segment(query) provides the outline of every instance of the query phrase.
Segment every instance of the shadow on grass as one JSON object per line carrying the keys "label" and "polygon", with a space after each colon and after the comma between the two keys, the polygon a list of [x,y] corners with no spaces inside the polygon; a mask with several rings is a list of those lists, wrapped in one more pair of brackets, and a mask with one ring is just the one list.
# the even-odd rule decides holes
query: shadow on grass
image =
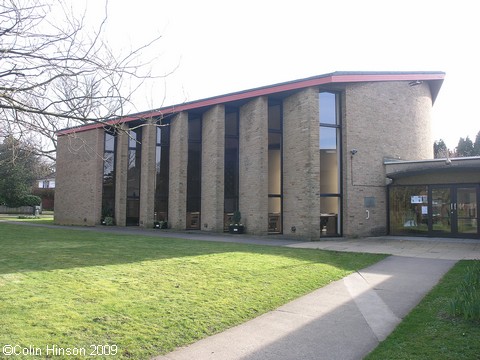
{"label": "shadow on grass", "polygon": [[[69,228],[40,226],[29,226],[17,224],[0,223],[0,274],[34,271],[46,271],[51,270],[133,263],[144,261],[197,256],[234,252],[241,252],[280,256],[293,258],[314,263],[324,263],[350,271],[356,270],[364,264],[365,258],[375,256],[371,254],[359,254],[355,256],[346,253],[307,249],[296,249],[276,246],[188,240],[176,238],[167,238],[130,233],[124,234],[109,232],[77,230]],[[382,258],[381,254],[378,259]]]}

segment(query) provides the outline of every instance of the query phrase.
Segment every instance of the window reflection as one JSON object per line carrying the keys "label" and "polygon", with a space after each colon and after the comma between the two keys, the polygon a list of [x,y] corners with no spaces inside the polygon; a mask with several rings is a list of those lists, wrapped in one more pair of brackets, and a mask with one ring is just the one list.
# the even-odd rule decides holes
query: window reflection
{"label": "window reflection", "polygon": [[154,221],[168,221],[168,204],[169,182],[169,149],[170,127],[168,122],[163,119],[161,126],[158,126],[156,132],[156,172],[155,195]]}
{"label": "window reflection", "polygon": [[268,205],[268,213],[269,217],[268,232],[271,233],[282,233],[282,146],[282,104],[279,102],[270,102],[268,110],[268,126],[269,130],[268,135],[268,194],[269,198]]}
{"label": "window reflection", "polygon": [[339,234],[340,224],[339,222],[340,220],[339,216],[340,212],[340,196],[321,196],[320,211],[321,215],[320,218],[320,222],[321,236],[336,236]]}
{"label": "window reflection", "polygon": [[135,129],[131,129],[128,134],[129,135],[128,148],[128,159],[127,182],[126,226],[139,226],[140,196],[140,187],[141,165],[141,154],[142,128],[140,127]]}
{"label": "window reflection", "polygon": [[329,124],[333,125],[338,124],[337,113],[336,94],[328,92],[321,92],[319,95],[319,108],[320,120],[322,124]]}
{"label": "window reflection", "polygon": [[201,158],[202,124],[201,116],[193,114],[189,116],[188,125],[188,131],[189,135],[188,142],[187,182],[187,229],[200,229],[201,194]]}
{"label": "window reflection", "polygon": [[239,112],[237,108],[226,109],[225,118],[225,141],[224,164],[224,231],[228,231],[228,227],[235,211],[238,210],[239,202]]}
{"label": "window reflection", "polygon": [[322,194],[339,194],[340,190],[339,173],[339,158],[337,150],[321,150],[320,155],[320,190]]}
{"label": "window reflection", "polygon": [[338,111],[338,94],[327,92],[319,92],[319,140],[320,162],[320,220],[321,236],[335,236],[340,235],[341,211],[340,162],[341,160],[340,153],[340,119]]}
{"label": "window reflection", "polygon": [[115,136],[107,132],[105,132],[105,152],[114,152],[115,142]]}
{"label": "window reflection", "polygon": [[389,190],[389,201],[390,233],[393,235],[406,235],[414,233],[428,233],[428,191],[427,186],[392,186]]}
{"label": "window reflection", "polygon": [[115,200],[115,153],[116,137],[112,134],[108,132],[105,132],[104,135],[105,146],[104,151],[104,163],[103,176],[102,199],[102,221],[107,217],[114,218]]}
{"label": "window reflection", "polygon": [[320,149],[336,149],[337,147],[337,128],[333,127],[320,127]]}

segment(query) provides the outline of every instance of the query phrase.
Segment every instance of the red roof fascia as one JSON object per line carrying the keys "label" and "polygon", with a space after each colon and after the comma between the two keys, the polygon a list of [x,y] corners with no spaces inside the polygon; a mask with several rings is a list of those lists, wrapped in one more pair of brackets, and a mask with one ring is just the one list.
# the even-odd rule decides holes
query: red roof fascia
{"label": "red roof fascia", "polygon": [[393,81],[413,81],[417,80],[421,81],[436,80],[444,80],[444,74],[436,73],[435,74],[429,73],[406,73],[404,74],[367,74],[369,75],[354,74],[336,75],[332,76],[332,82],[339,82],[343,83],[354,82],[370,82]]}
{"label": "red roof fascia", "polygon": [[95,123],[79,127],[62,130],[57,133],[58,136],[72,133],[85,131],[101,127],[143,119],[166,115],[199,108],[261,96],[315,86],[333,83],[370,82],[393,81],[413,81],[444,80],[444,74],[440,73],[411,73],[359,74],[334,74],[316,77],[269,86],[219,96],[166,107],[148,112],[128,116],[100,123]]}
{"label": "red roof fascia", "polygon": [[118,118],[120,119],[111,120],[103,122],[97,122],[77,127],[60,130],[56,133],[57,135],[58,136],[70,134],[80,132],[86,131],[98,128],[102,128],[109,125],[113,125],[122,123],[126,122],[124,118]]}

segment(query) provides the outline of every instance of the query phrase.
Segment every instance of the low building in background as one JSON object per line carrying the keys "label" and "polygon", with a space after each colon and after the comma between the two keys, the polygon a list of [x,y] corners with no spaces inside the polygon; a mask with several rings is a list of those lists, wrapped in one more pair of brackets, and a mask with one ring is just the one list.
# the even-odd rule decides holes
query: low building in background
{"label": "low building in background", "polygon": [[41,204],[41,210],[54,211],[55,193],[56,174],[52,173],[45,177],[37,180],[35,182],[32,190],[32,194],[40,197],[42,201]]}

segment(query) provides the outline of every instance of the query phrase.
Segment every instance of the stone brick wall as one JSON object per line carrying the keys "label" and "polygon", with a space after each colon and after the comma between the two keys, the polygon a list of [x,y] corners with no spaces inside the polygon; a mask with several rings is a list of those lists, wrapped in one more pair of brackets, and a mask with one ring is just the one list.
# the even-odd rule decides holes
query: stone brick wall
{"label": "stone brick wall", "polygon": [[147,125],[143,127],[142,134],[141,172],[140,195],[140,205],[139,222],[140,226],[149,228],[153,227],[154,217],[155,184],[156,172],[156,132],[157,128],[153,121],[149,121]]}
{"label": "stone brick wall", "polygon": [[100,223],[101,217],[103,174],[103,162],[104,134],[103,129],[95,129],[66,135],[59,136],[57,148],[55,203],[55,223],[65,225],[81,225],[92,226]]}
{"label": "stone brick wall", "polygon": [[[283,125],[283,179],[284,197],[283,202],[284,234],[313,240],[320,238],[320,170],[319,147],[319,129],[318,88],[308,88],[293,95],[284,100]],[[293,225],[295,228],[295,232],[290,231]]]}
{"label": "stone brick wall", "polygon": [[266,234],[268,231],[268,101],[267,97],[257,97],[252,100],[240,108],[239,134],[239,209],[242,215],[242,221],[246,227],[246,232],[253,234]]}
{"label": "stone brick wall", "polygon": [[168,211],[169,217],[168,221],[170,226],[175,229],[179,229],[184,230],[186,226],[186,205],[187,183],[188,144],[188,113],[182,112],[175,116],[171,123],[170,134],[170,157],[169,162],[170,166],[169,183],[169,198]]}
{"label": "stone brick wall", "polygon": [[224,202],[224,175],[225,131],[225,109],[223,105],[217,105],[204,114],[202,120],[202,180],[201,189],[202,193],[201,210],[202,230],[223,232]]}
{"label": "stone brick wall", "polygon": [[[385,169],[383,165],[384,158],[423,159],[434,157],[431,136],[431,95],[427,85],[411,86],[406,82],[384,82],[349,84],[346,88],[343,100],[343,137],[344,235],[350,236],[361,235],[375,235],[387,233],[387,221],[386,180]],[[373,207],[365,207],[365,200],[371,204],[375,203]],[[354,155],[349,154],[353,148],[359,151]]]}

